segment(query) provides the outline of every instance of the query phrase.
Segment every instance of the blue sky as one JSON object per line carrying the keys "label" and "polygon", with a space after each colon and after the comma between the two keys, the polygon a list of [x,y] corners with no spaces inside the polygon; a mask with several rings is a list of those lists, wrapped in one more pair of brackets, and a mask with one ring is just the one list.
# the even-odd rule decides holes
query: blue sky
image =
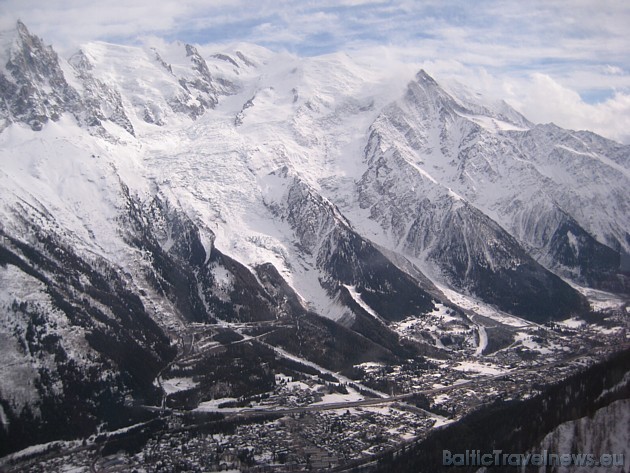
{"label": "blue sky", "polygon": [[0,27],[7,28],[20,17],[33,32],[62,52],[71,50],[86,41],[101,40],[134,44],[149,36],[201,44],[245,41],[306,56],[341,51],[362,55],[373,54],[374,67],[379,67],[379,55],[385,53],[399,61],[424,67],[436,77],[453,77],[484,93],[504,98],[531,119],[538,122],[553,121],[564,127],[592,129],[614,139],[630,143],[630,2],[623,0],[470,1],[348,0],[329,1],[263,0],[252,1],[202,0],[0,0]]}

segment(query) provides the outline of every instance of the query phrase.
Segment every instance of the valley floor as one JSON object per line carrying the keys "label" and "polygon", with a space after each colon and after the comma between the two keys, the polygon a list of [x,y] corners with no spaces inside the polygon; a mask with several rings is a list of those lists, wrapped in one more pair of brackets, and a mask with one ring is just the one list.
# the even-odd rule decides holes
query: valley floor
{"label": "valley floor", "polygon": [[[213,340],[217,327],[195,323],[180,340],[180,356],[155,380],[164,392],[162,407],[136,406],[149,412],[154,419],[137,425],[74,442],[58,442],[30,448],[0,459],[1,471],[86,471],[222,471],[227,468],[239,471],[262,471],[343,470],[381,458],[421,441],[437,428],[455,422],[483,406],[502,401],[528,399],[542,392],[548,387],[628,346],[628,306],[620,305],[601,312],[596,320],[583,321],[576,319],[542,325],[507,318],[502,314],[477,315],[468,321],[455,319],[438,310],[433,318],[402,321],[396,328],[406,338],[419,340],[432,334],[438,340],[452,339],[452,346],[443,345],[420,360],[411,360],[401,365],[363,363],[344,373],[334,373],[266,342],[266,338],[284,325],[279,321],[250,324],[223,324],[223,331],[229,326],[241,338],[217,342]],[[221,359],[221,355],[238,348],[255,347],[272,352],[277,362],[269,366],[273,376],[270,389],[255,395],[233,398],[211,397],[199,390],[205,381],[198,375],[182,376],[182,372],[208,358]],[[511,344],[497,349],[496,338],[502,338],[499,328],[519,334]],[[473,338],[457,337],[458,332]]]}

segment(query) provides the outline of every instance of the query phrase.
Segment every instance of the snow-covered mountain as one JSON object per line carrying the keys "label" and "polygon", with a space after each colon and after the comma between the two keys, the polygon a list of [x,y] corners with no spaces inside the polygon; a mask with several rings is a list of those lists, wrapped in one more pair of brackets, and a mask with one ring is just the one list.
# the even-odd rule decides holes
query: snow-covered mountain
{"label": "snow-covered mountain", "polygon": [[588,301],[576,287],[584,286],[627,294],[630,245],[630,148],[591,134],[531,123],[505,103],[485,100],[455,84],[442,87],[424,71],[402,79],[398,71],[383,71],[343,54],[301,58],[245,44],[213,48],[177,43],[130,47],[97,42],[84,45],[64,59],[21,24],[0,35],[0,347],[5,362],[0,368],[0,415],[5,433],[11,424],[27,430],[37,416],[42,441],[61,415],[79,402],[81,418],[63,417],[76,429],[123,422],[111,413],[131,397],[155,404],[161,395],[154,381],[175,355],[191,323],[230,325],[264,321],[295,321],[291,337],[312,336],[311,347],[287,338],[275,344],[339,369],[357,362],[408,357],[425,349],[402,340],[391,323],[445,309],[466,318],[457,295],[536,322],[565,318],[588,311]]}

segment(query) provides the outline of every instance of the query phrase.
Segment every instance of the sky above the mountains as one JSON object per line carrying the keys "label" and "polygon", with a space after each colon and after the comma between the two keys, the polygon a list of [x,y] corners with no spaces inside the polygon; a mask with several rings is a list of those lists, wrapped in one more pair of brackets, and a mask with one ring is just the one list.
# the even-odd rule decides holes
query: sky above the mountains
{"label": "sky above the mountains", "polygon": [[371,60],[375,67],[393,67],[405,63],[418,64],[437,78],[454,78],[487,95],[505,99],[534,122],[552,122],[571,129],[590,129],[611,138],[630,144],[630,2],[605,0],[528,1],[368,0],[279,0],[273,1],[197,0],[0,0],[0,29],[11,28],[19,17],[34,34],[63,53],[94,39],[134,45],[151,36],[200,44],[238,42],[249,42],[306,56],[342,51]]}

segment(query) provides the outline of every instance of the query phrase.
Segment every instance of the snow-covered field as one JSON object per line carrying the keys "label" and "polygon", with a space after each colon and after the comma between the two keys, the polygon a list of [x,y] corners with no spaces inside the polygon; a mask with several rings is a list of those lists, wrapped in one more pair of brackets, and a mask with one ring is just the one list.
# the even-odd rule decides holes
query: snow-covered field
{"label": "snow-covered field", "polygon": [[470,373],[476,373],[480,375],[499,375],[508,371],[495,365],[491,363],[487,362],[486,363],[473,361],[464,361],[460,362],[453,366],[454,370]]}
{"label": "snow-covered field", "polygon": [[191,378],[173,378],[169,379],[162,379],[162,386],[166,394],[170,394],[178,392],[183,391],[189,390],[197,386],[198,383],[194,382]]}

